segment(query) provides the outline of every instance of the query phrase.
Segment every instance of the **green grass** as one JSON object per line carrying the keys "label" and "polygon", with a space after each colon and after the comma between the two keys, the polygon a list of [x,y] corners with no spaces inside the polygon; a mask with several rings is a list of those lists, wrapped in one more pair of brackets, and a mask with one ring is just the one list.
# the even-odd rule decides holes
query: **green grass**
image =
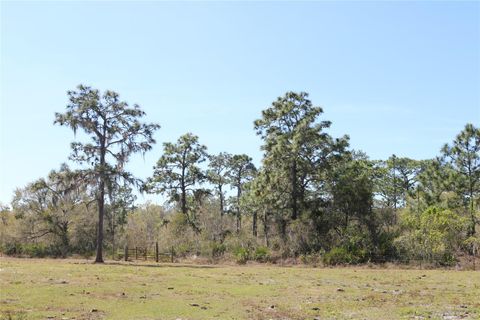
{"label": "green grass", "polygon": [[236,319],[476,319],[480,319],[480,272],[468,271],[347,268],[324,268],[260,266],[190,266],[169,264],[151,265],[117,264],[96,265],[75,260],[23,259],[1,258],[0,273],[0,319]]}

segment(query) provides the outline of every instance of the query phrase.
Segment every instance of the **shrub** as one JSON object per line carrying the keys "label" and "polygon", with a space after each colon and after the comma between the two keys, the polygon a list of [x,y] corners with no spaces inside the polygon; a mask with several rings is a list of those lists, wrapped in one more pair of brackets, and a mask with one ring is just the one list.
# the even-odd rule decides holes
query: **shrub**
{"label": "shrub", "polygon": [[25,244],[17,243],[6,243],[2,249],[3,253],[7,255],[16,256],[21,256],[21,255],[29,257],[38,258],[42,258],[48,256],[56,257],[60,255],[60,253],[55,246],[47,246],[41,243],[35,243],[37,244],[29,243]]}
{"label": "shrub", "polygon": [[407,210],[404,211],[401,216],[402,235],[396,239],[396,244],[403,255],[409,258],[418,259],[435,263],[452,265],[455,261],[454,253],[461,247],[465,235],[466,225],[466,219],[451,210],[435,207],[429,207],[425,211],[418,213]]}
{"label": "shrub", "polygon": [[224,244],[213,242],[211,246],[211,252],[212,258],[217,258],[223,256],[226,250],[226,245]]}
{"label": "shrub", "polygon": [[22,254],[22,245],[19,243],[7,243],[3,246],[2,251],[7,255],[17,255]]}
{"label": "shrub", "polygon": [[322,260],[325,265],[331,265],[348,264],[352,263],[353,259],[353,258],[351,254],[346,248],[340,247],[336,247],[329,251],[330,252],[325,253]]}
{"label": "shrub", "polygon": [[234,255],[237,263],[241,264],[245,264],[249,259],[249,251],[247,248],[241,247],[235,248]]}
{"label": "shrub", "polygon": [[[30,257],[41,258],[51,254],[48,249],[45,245],[41,244],[23,244],[22,247],[22,254],[26,255]],[[57,255],[52,255],[55,256]]]}
{"label": "shrub", "polygon": [[264,262],[268,261],[269,257],[270,257],[269,250],[268,248],[264,246],[259,246],[261,247],[257,247],[254,253],[254,258],[255,260],[260,262]]}

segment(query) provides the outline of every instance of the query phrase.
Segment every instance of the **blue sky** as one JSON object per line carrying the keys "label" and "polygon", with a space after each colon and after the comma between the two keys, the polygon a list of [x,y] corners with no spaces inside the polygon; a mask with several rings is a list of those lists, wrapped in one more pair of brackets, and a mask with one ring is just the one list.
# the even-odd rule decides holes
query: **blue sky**
{"label": "blue sky", "polygon": [[82,83],[101,89],[115,89],[127,102],[140,104],[147,113],[148,120],[162,125],[156,136],[158,143],[145,157],[134,157],[128,167],[141,178],[149,176],[156,161],[161,154],[161,142],[174,141],[185,132],[195,132],[211,152],[248,153],[258,164],[261,157],[259,147],[261,142],[254,132],[252,123],[275,98],[289,90],[309,92],[313,103],[324,108],[324,118],[333,122],[330,133],[335,136],[349,134],[352,148],[364,150],[373,159],[386,158],[393,153],[419,159],[435,157],[444,142],[450,142],[467,122],[480,124],[480,2],[431,2],[420,2],[158,2],[1,2],[0,169],[0,201],[8,204],[15,188],[47,174],[67,159],[73,133],[67,129],[53,125],[54,113],[65,110],[67,91]]}

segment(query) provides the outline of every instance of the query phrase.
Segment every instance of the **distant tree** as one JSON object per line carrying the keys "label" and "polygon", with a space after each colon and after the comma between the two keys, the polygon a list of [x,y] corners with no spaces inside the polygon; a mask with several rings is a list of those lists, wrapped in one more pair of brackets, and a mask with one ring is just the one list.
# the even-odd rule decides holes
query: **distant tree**
{"label": "distant tree", "polygon": [[24,222],[20,219],[17,219],[13,210],[8,206],[0,202],[0,244],[4,249],[7,244],[15,242],[18,237],[18,226],[19,222]]}
{"label": "distant tree", "polygon": [[327,180],[332,198],[330,214],[330,221],[333,217],[334,220],[330,222],[337,234],[339,234],[342,245],[346,245],[351,243],[351,238],[358,238],[360,234],[363,239],[362,246],[369,246],[369,251],[373,252],[378,246],[378,242],[380,231],[379,222],[373,209],[374,197],[375,171],[374,164],[365,154],[357,152],[353,152],[351,156],[347,156],[332,169]]}
{"label": "distant tree", "polygon": [[91,138],[90,142],[73,142],[71,146],[73,150],[70,159],[81,164],[88,165],[88,173],[91,179],[95,184],[97,192],[98,212],[98,225],[96,263],[103,263],[103,228],[105,205],[105,197],[107,185],[111,180],[123,180],[127,183],[133,183],[137,181],[124,167],[133,153],[144,153],[152,148],[154,142],[153,135],[160,125],[143,123],[139,120],[146,115],[137,104],[131,107],[125,102],[120,100],[118,93],[111,91],[107,91],[102,94],[97,90],[87,86],[80,85],[77,90],[68,92],[70,102],[67,106],[67,112],[55,114],[55,123],[69,127],[76,133],[78,129],[82,129],[86,135]]}
{"label": "distant tree", "polygon": [[301,213],[318,216],[326,196],[325,183],[326,175],[337,160],[343,156],[348,146],[348,136],[335,139],[323,131],[331,125],[330,121],[319,121],[319,117],[323,112],[322,108],[313,106],[306,93],[287,92],[284,96],[280,97],[272,103],[272,106],[262,111],[262,118],[254,122],[255,129],[264,141],[262,148],[264,152],[263,171],[268,175],[269,190],[276,195],[273,205],[276,219],[282,239],[286,241],[287,226],[290,221],[296,220]]}
{"label": "distant tree", "polygon": [[239,155],[235,155],[230,158],[228,175],[231,186],[236,189],[236,195],[233,199],[233,201],[237,224],[236,227],[236,231],[239,232],[241,228],[241,210],[240,201],[242,194],[243,188],[245,183],[253,179],[256,173],[256,169],[252,162],[251,158],[245,154],[241,154]]}
{"label": "distant tree", "polygon": [[385,161],[380,161],[378,164],[379,172],[377,184],[377,192],[383,200],[385,206],[396,209],[405,205],[406,198],[414,189],[418,181],[418,176],[422,169],[422,163],[423,162],[404,157],[398,157],[393,155]]}
{"label": "distant tree", "polygon": [[179,138],[175,144],[171,143],[163,143],[164,152],[154,167],[154,171],[153,176],[148,179],[145,185],[145,190],[150,193],[167,193],[170,201],[179,205],[181,211],[185,216],[188,222],[194,229],[198,229],[192,203],[197,198],[205,191],[199,187],[203,183],[206,178],[205,174],[198,165],[207,159],[206,146],[200,144],[197,136],[190,133],[187,133]]}
{"label": "distant tree", "polygon": [[280,200],[276,196],[272,189],[273,186],[270,180],[270,173],[263,168],[261,168],[257,173],[254,179],[245,186],[246,191],[241,198],[241,204],[244,209],[252,212],[252,232],[253,236],[257,237],[257,218],[260,218],[263,226],[263,233],[265,245],[267,248],[270,244],[270,221],[272,216],[278,207],[276,202]]}
{"label": "distant tree", "polygon": [[312,139],[313,135],[318,135],[321,130],[330,126],[330,122],[326,121],[319,123],[315,123],[317,116],[322,113],[321,107],[314,107],[308,98],[308,94],[303,92],[300,93],[288,92],[282,97],[280,97],[272,103],[272,106],[262,111],[262,118],[255,121],[254,128],[264,141],[262,148],[265,153],[265,157],[264,161],[276,163],[278,174],[283,174],[288,181],[287,190],[285,190],[290,196],[288,207],[291,209],[291,219],[297,219],[299,208],[299,192],[300,186],[299,177],[300,155],[302,148],[308,140]]}
{"label": "distant tree", "polygon": [[418,213],[428,208],[426,207],[438,205],[442,200],[442,195],[446,192],[454,192],[455,188],[454,186],[455,182],[454,171],[450,164],[446,163],[439,158],[428,160],[423,160],[423,167],[418,177],[418,184],[415,191],[416,195],[416,208]]}
{"label": "distant tree", "polygon": [[392,224],[396,224],[398,209],[405,206],[408,196],[412,196],[418,183],[420,173],[424,167],[424,162],[404,157],[399,157],[393,155],[385,161],[378,161],[376,164],[376,170],[375,192],[378,197],[379,208],[388,212]]}
{"label": "distant tree", "polygon": [[[0,222],[4,224],[7,224],[7,221],[12,212],[9,206],[4,204],[5,203],[0,202]],[[0,233],[0,237],[2,236]]]}
{"label": "distant tree", "polygon": [[[303,206],[310,186],[315,178],[327,165],[327,159],[335,153],[341,152],[348,144],[348,136],[340,139],[333,139],[323,131],[332,124],[328,121],[316,121],[323,112],[322,108],[313,106],[306,93],[287,92],[284,96],[280,97],[272,103],[272,106],[262,111],[262,118],[254,122],[255,129],[264,141],[262,148],[265,153],[263,163],[264,167],[271,167],[272,177],[272,182],[277,184],[277,188],[285,188],[280,192],[287,201],[282,207],[290,209],[290,219],[295,220]],[[287,199],[284,194],[289,194]]]}
{"label": "distant tree", "polygon": [[64,163],[58,171],[52,170],[46,179],[41,178],[30,184],[24,189],[17,190],[14,199],[12,203],[13,207],[18,214],[24,217],[29,215],[34,219],[36,228],[31,230],[27,235],[28,240],[41,238],[47,235],[53,235],[57,238],[58,247],[62,256],[66,256],[69,250],[70,245],[69,232],[74,215],[81,209],[80,207],[89,205],[90,199],[87,192],[87,185],[83,180],[80,172],[72,170]]}
{"label": "distant tree", "polygon": [[456,186],[457,192],[464,195],[465,201],[469,208],[470,224],[469,236],[474,236],[477,222],[475,210],[475,199],[480,195],[480,128],[476,128],[473,124],[467,124],[462,132],[459,133],[451,145],[446,144],[442,150],[443,156],[443,160],[450,164],[456,175]]}
{"label": "distant tree", "polygon": [[[166,228],[167,224],[170,226],[171,222],[168,222],[164,208],[161,206],[147,202],[147,203],[140,205],[127,215],[127,223],[124,231],[126,244],[130,247],[152,247],[157,242],[165,241],[164,237],[160,237],[161,230]],[[164,242],[162,247],[168,248],[173,244],[169,242]]]}
{"label": "distant tree", "polygon": [[225,152],[222,152],[217,155],[209,155],[209,163],[207,172],[207,176],[208,180],[215,188],[216,193],[219,198],[219,209],[221,218],[225,212],[225,192],[224,188],[229,182],[229,173],[232,155]]}
{"label": "distant tree", "polygon": [[346,229],[351,221],[355,220],[363,222],[368,221],[372,215],[373,199],[373,165],[368,159],[360,158],[354,158],[338,166],[332,173],[332,177],[330,181],[332,190],[333,202],[335,209],[344,217],[339,221],[338,225]]}

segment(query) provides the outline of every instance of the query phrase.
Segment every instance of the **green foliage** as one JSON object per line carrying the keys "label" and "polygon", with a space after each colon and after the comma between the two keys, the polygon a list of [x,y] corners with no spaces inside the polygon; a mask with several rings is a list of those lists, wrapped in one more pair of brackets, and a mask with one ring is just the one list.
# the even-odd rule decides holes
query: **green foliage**
{"label": "green foliage", "polygon": [[319,117],[323,112],[322,108],[313,106],[306,92],[288,92],[283,96],[279,97],[270,107],[262,111],[262,117],[254,122],[254,126],[257,133],[263,140],[262,150],[264,150],[263,167],[258,177],[258,182],[253,181],[253,193],[259,197],[266,197],[266,201],[259,198],[260,210],[267,214],[271,211],[274,216],[273,220],[277,222],[279,233],[282,241],[287,244],[289,223],[304,215],[319,217],[321,208],[325,206],[324,199],[328,191],[325,183],[327,172],[345,154],[348,143],[348,137],[334,139],[323,131],[331,126],[329,121],[319,121]]}
{"label": "green foliage", "polygon": [[269,248],[268,248],[264,246],[260,246],[256,248],[253,254],[254,261],[255,260],[259,262],[264,262],[268,261],[270,257],[270,253]]}
{"label": "green foliage", "polygon": [[474,236],[476,232],[476,227],[478,223],[476,216],[476,200],[480,195],[480,128],[476,128],[473,124],[467,124],[462,132],[459,133],[451,145],[446,144],[442,149],[443,155],[442,160],[447,162],[451,167],[454,174],[454,185],[455,191],[463,197],[465,207],[469,213],[469,228],[468,232],[470,236]]}
{"label": "green foliage", "polygon": [[2,248],[2,252],[7,255],[19,255],[23,253],[23,246],[21,243],[17,243],[13,242],[15,243],[9,243],[3,244]]}
{"label": "green foliage", "polygon": [[372,221],[373,191],[373,174],[372,163],[361,155],[351,159],[347,159],[343,161],[332,171],[332,175],[330,179],[331,191],[333,198],[333,206],[336,213],[341,215],[338,223],[346,229],[349,225],[350,219],[357,219],[367,225],[374,222]]}
{"label": "green foliage", "polygon": [[226,245],[221,243],[213,242],[211,246],[211,254],[213,258],[217,258],[223,256],[226,251]]}
{"label": "green foliage", "polygon": [[230,160],[228,164],[229,168],[228,173],[229,182],[232,187],[236,189],[236,196],[231,198],[230,202],[237,221],[236,229],[237,233],[240,232],[242,212],[241,211],[241,198],[244,185],[254,177],[256,173],[256,169],[252,162],[252,159],[248,156],[244,154],[239,155],[233,155]]}
{"label": "green foliage", "polygon": [[250,251],[248,248],[242,247],[236,247],[234,251],[234,255],[237,263],[240,264],[244,264],[249,260],[250,256]]}
{"label": "green foliage", "polygon": [[398,249],[395,245],[395,240],[398,236],[398,231],[382,231],[378,233],[377,239],[376,248],[375,248],[373,256],[371,257],[374,262],[383,262],[397,260],[399,257]]}
{"label": "green foliage", "polygon": [[342,247],[336,247],[331,250],[323,255],[322,260],[325,265],[334,266],[334,265],[349,264],[355,263],[356,259],[355,258],[346,248]]}
{"label": "green foliage", "polygon": [[179,138],[175,144],[171,143],[163,143],[164,150],[162,155],[154,168],[153,176],[148,179],[144,187],[145,190],[150,193],[164,193],[168,194],[170,202],[177,204],[181,211],[187,218],[189,224],[197,231],[199,231],[195,220],[195,205],[207,191],[198,187],[205,181],[206,177],[199,165],[207,159],[206,146],[199,144],[198,136],[188,133]]}
{"label": "green foliage", "polygon": [[52,244],[48,246],[42,243],[8,243],[3,245],[1,249],[4,254],[11,256],[21,256],[33,258],[56,257],[63,257],[65,256],[61,249],[63,249],[61,246]]}
{"label": "green foliage", "polygon": [[403,229],[403,233],[397,240],[398,245],[404,254],[414,259],[420,259],[432,262],[451,262],[460,244],[465,237],[466,225],[466,220],[458,214],[450,210],[436,207],[431,207],[419,214],[406,210],[401,214],[401,224]]}
{"label": "green foliage", "polygon": [[408,196],[411,195],[419,179],[419,176],[423,169],[424,163],[423,161],[419,161],[404,157],[398,157],[393,155],[385,161],[378,161],[376,168],[376,178],[375,191],[379,197],[381,207],[395,209],[405,206]]}
{"label": "green foliage", "polygon": [[232,156],[226,152],[222,152],[217,155],[210,155],[208,160],[210,160],[206,174],[209,182],[215,186],[215,192],[219,199],[219,208],[221,217],[225,212],[225,187],[229,182],[229,178],[230,164]]}

